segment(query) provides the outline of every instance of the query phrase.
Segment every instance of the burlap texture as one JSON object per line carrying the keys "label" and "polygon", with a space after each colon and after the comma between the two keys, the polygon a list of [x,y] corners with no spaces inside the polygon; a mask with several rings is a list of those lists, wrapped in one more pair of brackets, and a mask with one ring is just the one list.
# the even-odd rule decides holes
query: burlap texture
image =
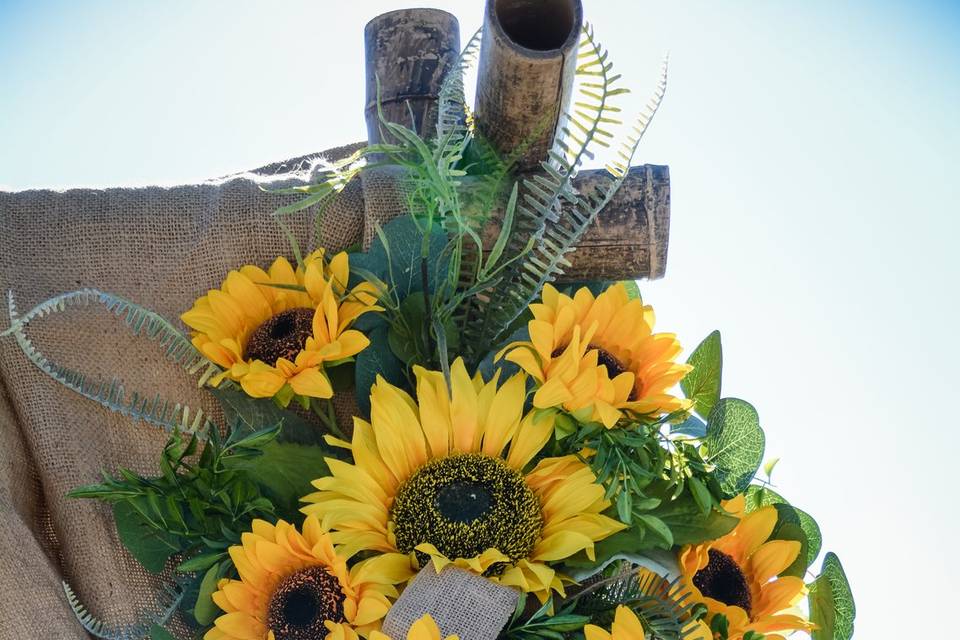
{"label": "burlap texture", "polygon": [[[166,434],[156,428],[118,416],[70,392],[31,366],[10,337],[0,341],[0,639],[87,637],[66,604],[60,581],[67,580],[94,615],[110,623],[125,623],[153,605],[159,578],[146,574],[120,546],[108,508],[93,501],[66,499],[65,492],[78,485],[97,481],[101,470],[123,466],[152,475]],[[257,171],[201,184],[180,187],[0,193],[0,292],[13,291],[21,312],[53,295],[89,285],[140,303],[175,321],[206,289],[218,286],[228,270],[249,263],[266,265],[278,255],[290,255],[289,245],[269,214],[296,198],[264,193],[257,183],[265,176],[309,168],[309,158],[274,164]],[[92,307],[33,322],[28,331],[38,347],[56,362],[102,376],[121,375],[129,387],[215,411],[210,400],[183,372],[163,359],[159,348],[147,341],[133,339],[118,320]],[[355,181],[328,207],[320,244],[334,251],[362,241],[367,225],[363,198],[397,201],[388,182],[359,184]],[[289,218],[304,248],[313,247],[310,213]],[[342,158],[357,148],[353,146],[326,151],[327,158]],[[338,402],[341,418],[350,418],[350,402]],[[287,182],[305,179],[305,175],[285,176]]]}
{"label": "burlap texture", "polygon": [[398,639],[406,638],[407,631],[413,623],[425,614],[429,614],[436,620],[443,638],[454,634],[461,640],[494,640],[507,623],[517,604],[519,592],[453,566],[446,566],[439,574],[431,564],[417,574],[388,612],[382,628],[391,638]]}

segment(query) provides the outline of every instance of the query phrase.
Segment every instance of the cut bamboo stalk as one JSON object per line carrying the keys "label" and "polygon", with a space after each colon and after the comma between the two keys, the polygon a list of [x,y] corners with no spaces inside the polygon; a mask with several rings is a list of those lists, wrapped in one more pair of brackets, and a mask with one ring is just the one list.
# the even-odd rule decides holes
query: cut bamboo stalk
{"label": "cut bamboo stalk", "polygon": [[581,0],[487,0],[484,20],[475,108],[478,131],[504,156],[527,144],[517,164],[519,170],[535,168],[544,160],[551,145],[561,116],[567,109],[572,91],[583,16]]}
{"label": "cut bamboo stalk", "polygon": [[444,11],[432,9],[409,9],[388,12],[373,19],[366,25],[364,34],[366,62],[366,96],[365,115],[369,144],[384,142],[377,110],[378,88],[382,110],[386,120],[407,126],[425,138],[432,137],[436,126],[438,94],[445,74],[455,64],[460,48],[459,26],[455,16]]}

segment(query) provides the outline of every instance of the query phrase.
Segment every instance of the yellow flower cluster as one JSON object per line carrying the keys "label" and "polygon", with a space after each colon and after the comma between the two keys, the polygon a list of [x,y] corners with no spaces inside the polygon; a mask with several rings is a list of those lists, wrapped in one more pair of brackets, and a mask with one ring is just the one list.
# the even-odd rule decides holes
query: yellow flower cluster
{"label": "yellow flower cluster", "polygon": [[618,282],[596,297],[584,286],[573,297],[560,293],[548,283],[543,289],[542,302],[530,306],[533,318],[528,324],[529,340],[510,344],[499,354],[525,370],[538,384],[533,403],[536,408],[561,407],[581,420],[602,422],[608,428],[614,426],[623,414],[654,417],[688,409],[691,401],[675,397],[668,392],[690,371],[690,366],[674,361],[682,349],[674,334],[652,332],[655,320],[652,307],[644,305],[640,299],[630,297],[625,286]]}
{"label": "yellow flower cluster", "polygon": [[267,271],[251,264],[230,272],[220,288],[211,290],[180,317],[193,331],[193,343],[202,354],[225,370],[210,382],[216,385],[224,379],[234,380],[252,397],[272,397],[288,386],[293,393],[304,397],[329,398],[334,393],[323,366],[353,357],[370,343],[362,332],[349,328],[364,313],[378,310],[376,285],[365,281],[348,291],[349,261],[347,253],[340,253],[327,262],[322,249],[305,257],[303,265],[295,269],[284,257],[277,258]]}

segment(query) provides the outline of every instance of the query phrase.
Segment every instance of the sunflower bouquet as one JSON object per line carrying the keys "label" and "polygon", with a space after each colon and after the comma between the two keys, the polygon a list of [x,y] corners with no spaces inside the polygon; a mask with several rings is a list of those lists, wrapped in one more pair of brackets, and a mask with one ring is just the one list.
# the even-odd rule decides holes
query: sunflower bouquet
{"label": "sunflower bouquet", "polygon": [[[480,34],[472,39],[441,86],[435,135],[427,137],[380,114],[385,139],[329,166],[311,184],[274,190],[304,198],[281,212],[314,211],[321,226],[324,206],[356,176],[386,169],[402,175],[407,213],[378,226],[371,246],[334,253],[318,247],[306,254],[291,235],[290,255],[262,265],[238,265],[179,317],[189,334],[145,307],[102,291],[85,289],[56,297],[19,316],[11,305],[11,335],[34,365],[99,404],[170,431],[155,476],[121,468],[71,493],[111,504],[120,541],[146,570],[164,577],[169,585],[156,611],[123,628],[109,627],[90,614],[68,586],[67,595],[85,630],[98,637],[194,637],[209,640],[486,640],[639,639],[780,640],[797,631],[835,640],[851,638],[855,606],[838,557],[827,552],[818,575],[807,574],[821,551],[821,533],[814,519],[771,489],[772,464],[763,465],[764,437],[755,409],[745,401],[721,396],[722,349],[719,332],[712,333],[683,361],[677,336],[655,330],[655,316],[634,281],[564,280],[570,254],[624,181],[642,135],[664,96],[666,70],[646,110],[616,148],[602,181],[587,194],[572,181],[598,148],[608,148],[620,118],[615,98],[622,93],[606,53],[586,27],[578,60],[579,94],[538,174],[518,174],[464,114],[463,75],[478,53]],[[119,383],[96,383],[44,357],[25,333],[31,320],[91,301],[121,315],[134,333],[154,340],[219,403],[213,415],[137,395],[128,403]]]}

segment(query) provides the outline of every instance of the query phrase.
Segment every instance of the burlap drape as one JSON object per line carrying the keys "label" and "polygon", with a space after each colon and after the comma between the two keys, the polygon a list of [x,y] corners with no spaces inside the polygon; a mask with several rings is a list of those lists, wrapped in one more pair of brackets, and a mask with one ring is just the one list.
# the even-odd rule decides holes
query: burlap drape
{"label": "burlap drape", "polygon": [[[156,460],[167,434],[149,425],[134,423],[70,392],[31,366],[10,338],[0,341],[0,639],[87,637],[66,604],[60,581],[66,579],[93,613],[108,622],[125,623],[153,604],[159,579],[145,573],[118,543],[109,508],[94,502],[63,497],[70,488],[97,480],[100,471],[125,466],[142,473],[156,473]],[[276,255],[289,255],[288,243],[270,216],[276,207],[295,199],[262,192],[255,175],[277,175],[308,164],[302,158],[215,182],[169,188],[0,192],[0,292],[13,291],[21,312],[57,293],[92,286],[140,303],[174,320],[210,287],[217,287],[228,270],[249,263],[267,265]],[[39,348],[56,362],[104,377],[121,375],[129,387],[215,411],[210,400],[183,372],[166,362],[154,344],[132,338],[120,321],[93,307],[42,320],[30,325],[30,334]],[[394,192],[395,181],[370,176],[365,183],[351,183],[326,213],[321,245],[335,251],[368,238],[374,202],[377,221],[401,212],[403,199]],[[310,247],[313,229],[309,214],[290,219],[304,247]],[[344,157],[358,147],[350,146],[324,152],[329,159]],[[4,311],[0,329],[8,327]]]}

